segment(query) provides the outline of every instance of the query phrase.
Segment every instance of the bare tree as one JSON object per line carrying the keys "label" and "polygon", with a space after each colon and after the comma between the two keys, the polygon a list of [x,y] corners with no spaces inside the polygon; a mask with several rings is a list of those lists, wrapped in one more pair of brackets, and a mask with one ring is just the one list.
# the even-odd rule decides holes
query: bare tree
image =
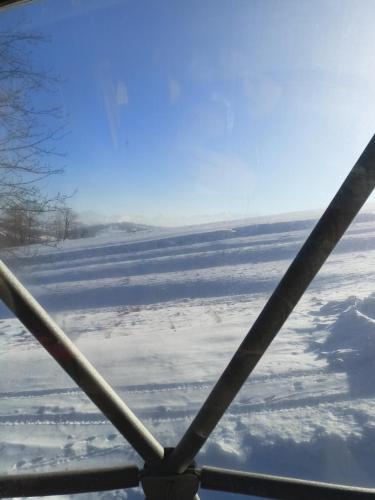
{"label": "bare tree", "polygon": [[[24,233],[23,228],[27,219],[37,221],[42,213],[59,210],[65,198],[60,194],[50,197],[42,194],[41,181],[49,176],[63,172],[60,168],[54,166],[52,160],[57,159],[56,142],[62,136],[61,116],[58,108],[50,105],[43,107],[36,106],[35,102],[42,102],[41,95],[47,101],[56,82],[54,78],[37,68],[33,62],[32,51],[35,46],[44,42],[44,38],[36,34],[16,29],[11,31],[0,33],[0,235],[9,230],[9,220],[13,218],[14,223],[20,224],[20,232]],[[25,236],[15,238],[21,244],[36,240]]]}
{"label": "bare tree", "polygon": [[69,207],[64,207],[62,211],[63,221],[63,240],[64,240],[70,237],[73,232],[75,228],[75,226],[78,220],[78,217],[76,213]]}
{"label": "bare tree", "polygon": [[2,214],[1,221],[5,239],[7,245],[14,246],[29,244],[39,242],[42,237],[42,224],[40,219],[41,213],[38,206],[30,203],[26,205],[14,205],[4,210]]}
{"label": "bare tree", "polygon": [[79,226],[78,215],[75,211],[66,205],[62,204],[61,208],[57,210],[52,218],[51,218],[49,226],[49,234],[54,237],[58,241],[65,240],[72,237],[77,237],[77,231]]}

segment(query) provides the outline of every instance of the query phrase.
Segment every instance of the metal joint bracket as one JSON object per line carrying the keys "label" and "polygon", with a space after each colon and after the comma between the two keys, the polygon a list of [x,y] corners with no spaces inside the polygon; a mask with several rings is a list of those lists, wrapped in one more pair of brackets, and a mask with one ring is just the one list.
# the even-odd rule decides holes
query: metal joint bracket
{"label": "metal joint bracket", "polygon": [[141,475],[141,482],[145,494],[146,500],[194,500],[199,487],[199,475],[194,461],[183,474],[172,474],[168,468],[167,459],[173,449],[166,447],[163,459],[157,465],[149,466],[146,463]]}

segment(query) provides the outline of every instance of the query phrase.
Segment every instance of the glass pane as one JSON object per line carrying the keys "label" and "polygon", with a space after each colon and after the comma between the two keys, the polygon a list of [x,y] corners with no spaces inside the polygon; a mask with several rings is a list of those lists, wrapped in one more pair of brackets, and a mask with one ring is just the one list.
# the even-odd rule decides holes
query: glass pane
{"label": "glass pane", "polygon": [[[175,446],[316,222],[373,134],[374,76],[374,5],[372,1],[354,2],[158,1],[43,0],[0,11],[0,242],[2,258],[164,446]],[[372,469],[375,447],[373,349],[375,345],[374,250],[375,215],[372,196],[311,286],[197,458],[199,463],[324,481],[375,487]],[[106,420],[6,309],[1,305],[0,328],[1,383],[0,438],[2,445],[1,470],[22,472],[143,462]],[[212,493],[200,491],[201,499],[217,498]],[[142,498],[140,491],[132,491],[127,498]]]}

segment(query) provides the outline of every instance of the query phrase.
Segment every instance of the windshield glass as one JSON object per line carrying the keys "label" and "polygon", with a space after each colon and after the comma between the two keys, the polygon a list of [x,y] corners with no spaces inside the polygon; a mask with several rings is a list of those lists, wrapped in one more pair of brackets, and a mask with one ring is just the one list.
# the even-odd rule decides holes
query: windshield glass
{"label": "windshield glass", "polygon": [[[41,0],[0,11],[0,256],[161,443],[172,448],[177,444],[313,227],[374,133],[375,76],[373,2],[171,1]],[[375,235],[375,211],[371,197],[321,271],[197,457],[198,463],[323,481],[374,487],[374,410],[375,290],[373,286]],[[4,305],[0,309],[0,410],[1,472],[45,471],[142,462],[133,449]],[[95,497],[143,498],[138,489],[120,493],[97,493]],[[199,491],[200,499],[232,498],[230,494]]]}

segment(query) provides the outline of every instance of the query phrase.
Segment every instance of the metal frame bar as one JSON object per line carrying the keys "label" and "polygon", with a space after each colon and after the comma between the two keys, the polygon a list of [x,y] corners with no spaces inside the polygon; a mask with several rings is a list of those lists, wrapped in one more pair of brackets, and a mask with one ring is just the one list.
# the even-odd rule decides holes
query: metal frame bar
{"label": "metal frame bar", "polygon": [[[371,140],[318,223],[294,260],[189,428],[177,446],[165,460],[167,466],[155,476],[171,473],[180,477],[192,461],[259,360],[355,216],[363,205],[375,186],[375,135]],[[4,264],[0,260],[0,297],[25,326],[102,411],[148,464],[160,464],[165,451],[119,397]],[[353,488],[335,485],[204,467],[200,472],[193,467],[194,472],[199,474],[202,488],[278,498],[314,498],[318,495],[328,498],[375,498],[375,489]],[[39,494],[63,494],[68,491],[63,479],[71,478],[74,492],[93,491],[117,488],[118,469],[100,470],[94,471],[97,479],[94,485],[92,471],[68,473],[55,473],[27,476],[11,476],[0,478],[0,496],[8,496],[6,492],[31,496],[35,490]],[[124,488],[128,481],[132,488],[141,476],[137,468],[129,467],[120,486]],[[20,489],[15,490],[17,483]]]}
{"label": "metal frame bar", "polygon": [[369,143],[292,263],[218,381],[195,418],[169,458],[170,471],[181,473],[188,467],[206,441],[276,335],[336,245],[375,187],[375,135]]}
{"label": "metal frame bar", "polygon": [[71,494],[138,487],[139,483],[139,471],[137,466],[131,466],[103,469],[96,469],[77,471],[71,471],[27,474],[23,475],[18,474],[0,477],[0,497],[4,498],[24,496],[39,496]]}
{"label": "metal frame bar", "polygon": [[303,480],[293,478],[243,472],[211,467],[203,467],[200,473],[201,487],[204,489],[235,493],[275,499],[296,500],[314,500],[318,499],[333,500],[340,500],[375,499],[375,489],[347,486],[342,485]]}
{"label": "metal frame bar", "polygon": [[87,395],[146,462],[151,464],[160,461],[164,455],[164,449],[110,386],[33,297],[23,286],[1,260],[0,263],[0,297],[7,306],[50,354]]}

